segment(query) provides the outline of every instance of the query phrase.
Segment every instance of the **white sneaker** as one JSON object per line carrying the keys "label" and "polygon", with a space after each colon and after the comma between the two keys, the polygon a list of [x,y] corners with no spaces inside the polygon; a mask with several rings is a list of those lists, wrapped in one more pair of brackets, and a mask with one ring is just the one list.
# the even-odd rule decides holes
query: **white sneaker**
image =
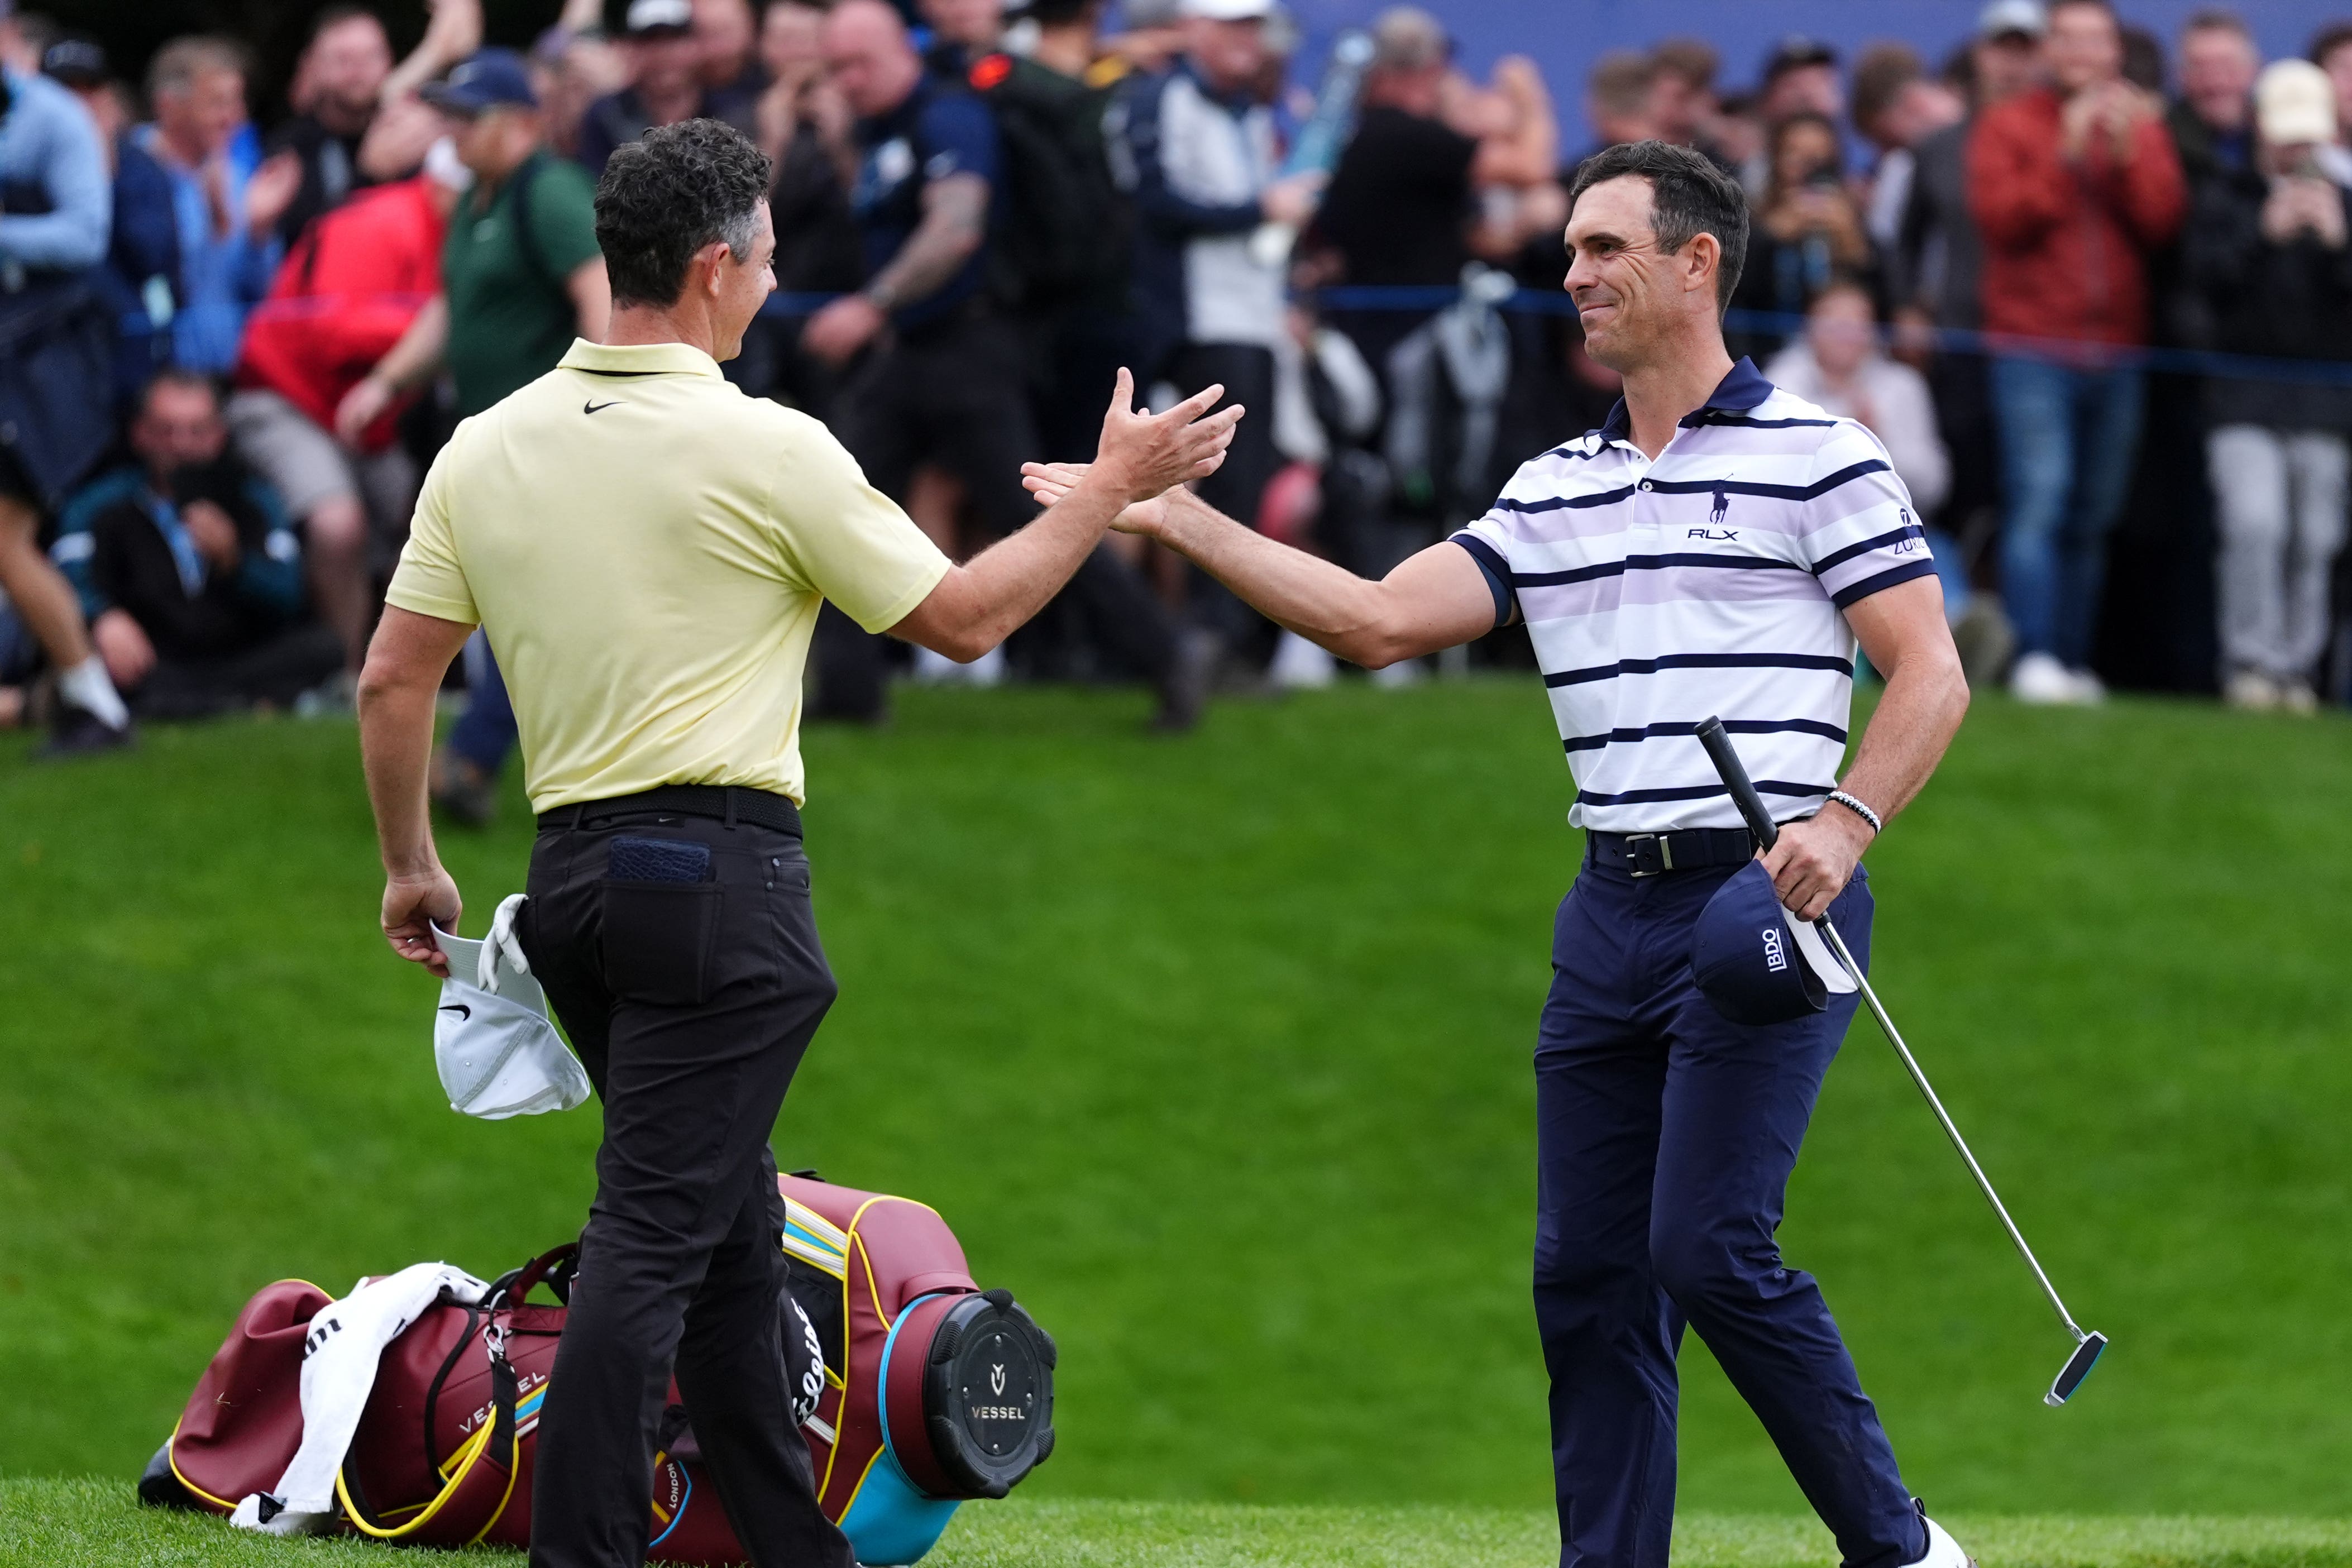
{"label": "white sneaker", "polygon": [[2280,687],[2280,704],[2286,711],[2301,716],[2308,716],[2316,713],[2319,705],[2316,693],[2309,683],[2299,680],[2290,680]]}
{"label": "white sneaker", "polygon": [[1976,1563],[1942,1527],[1923,1514],[1919,1516],[1927,1532],[1927,1543],[1926,1553],[1910,1568],[1979,1568]]}
{"label": "white sneaker", "polygon": [[2085,700],[2073,675],[2050,654],[2035,652],[2020,657],[2011,672],[2009,683],[2011,695],[2020,702],[2034,705],[2069,705]]}
{"label": "white sneaker", "polygon": [[1288,689],[1318,689],[1329,687],[1337,677],[1337,659],[1328,650],[1297,634],[1286,631],[1279,640],[1266,674],[1274,685]]}
{"label": "white sneaker", "polygon": [[2223,686],[2224,701],[2232,708],[2258,711],[2273,709],[2280,705],[2282,694],[2276,683],[2262,672],[2251,669],[2241,669],[2231,674]]}
{"label": "white sneaker", "polygon": [[2102,680],[2088,668],[2074,668],[2066,670],[2067,677],[2074,685],[2077,701],[2084,705],[2096,705],[2106,700],[2107,691]]}

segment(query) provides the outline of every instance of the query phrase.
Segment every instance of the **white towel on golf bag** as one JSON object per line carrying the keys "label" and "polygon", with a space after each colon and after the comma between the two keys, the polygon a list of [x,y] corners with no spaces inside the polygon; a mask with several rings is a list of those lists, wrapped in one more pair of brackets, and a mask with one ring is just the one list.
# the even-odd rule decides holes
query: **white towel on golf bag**
{"label": "white towel on golf bag", "polygon": [[[304,1433],[297,1453],[272,1492],[251,1494],[240,1500],[230,1517],[233,1526],[280,1535],[321,1533],[336,1526],[334,1479],[350,1447],[373,1389],[383,1351],[446,1290],[453,1301],[478,1305],[489,1286],[446,1263],[427,1261],[372,1282],[362,1280],[348,1296],[320,1310],[311,1320],[299,1385]],[[265,1517],[265,1500],[275,1506]]]}
{"label": "white towel on golf bag", "polygon": [[585,1101],[592,1090],[586,1074],[547,1016],[545,998],[513,933],[513,922],[526,897],[515,894],[499,905],[488,937],[478,943],[433,928],[436,944],[450,960],[451,975],[443,984],[434,1031],[436,1068],[453,1110],[488,1121],[571,1109]]}

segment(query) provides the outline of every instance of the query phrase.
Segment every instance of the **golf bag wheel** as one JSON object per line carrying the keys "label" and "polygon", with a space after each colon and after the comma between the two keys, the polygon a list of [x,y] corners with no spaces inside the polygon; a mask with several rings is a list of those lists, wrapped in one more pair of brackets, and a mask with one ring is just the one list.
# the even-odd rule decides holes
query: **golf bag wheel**
{"label": "golf bag wheel", "polygon": [[902,1315],[886,1372],[888,1439],[893,1453],[914,1482],[929,1495],[941,1498],[1001,1499],[1053,1451],[1053,1372],[1058,1355],[1052,1340],[1005,1290],[927,1297]]}

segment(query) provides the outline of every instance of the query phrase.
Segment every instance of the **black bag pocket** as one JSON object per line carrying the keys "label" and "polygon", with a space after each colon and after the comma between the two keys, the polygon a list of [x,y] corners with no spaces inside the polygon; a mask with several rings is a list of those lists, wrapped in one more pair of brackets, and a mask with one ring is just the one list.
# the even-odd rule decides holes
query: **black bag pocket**
{"label": "black bag pocket", "polygon": [[709,847],[691,841],[623,838],[611,844],[607,876],[601,885],[602,912],[601,951],[606,985],[619,1000],[652,1005],[698,1006],[709,1001],[723,896],[721,885],[710,879]]}

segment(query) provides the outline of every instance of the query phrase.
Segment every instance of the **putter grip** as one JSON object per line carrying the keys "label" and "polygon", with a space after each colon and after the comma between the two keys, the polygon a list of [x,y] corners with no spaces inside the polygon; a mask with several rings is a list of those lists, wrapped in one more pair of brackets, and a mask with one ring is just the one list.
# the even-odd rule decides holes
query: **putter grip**
{"label": "putter grip", "polygon": [[1769,851],[1777,840],[1777,826],[1759,797],[1719,717],[1711,716],[1698,725],[1696,732],[1760,847]]}

